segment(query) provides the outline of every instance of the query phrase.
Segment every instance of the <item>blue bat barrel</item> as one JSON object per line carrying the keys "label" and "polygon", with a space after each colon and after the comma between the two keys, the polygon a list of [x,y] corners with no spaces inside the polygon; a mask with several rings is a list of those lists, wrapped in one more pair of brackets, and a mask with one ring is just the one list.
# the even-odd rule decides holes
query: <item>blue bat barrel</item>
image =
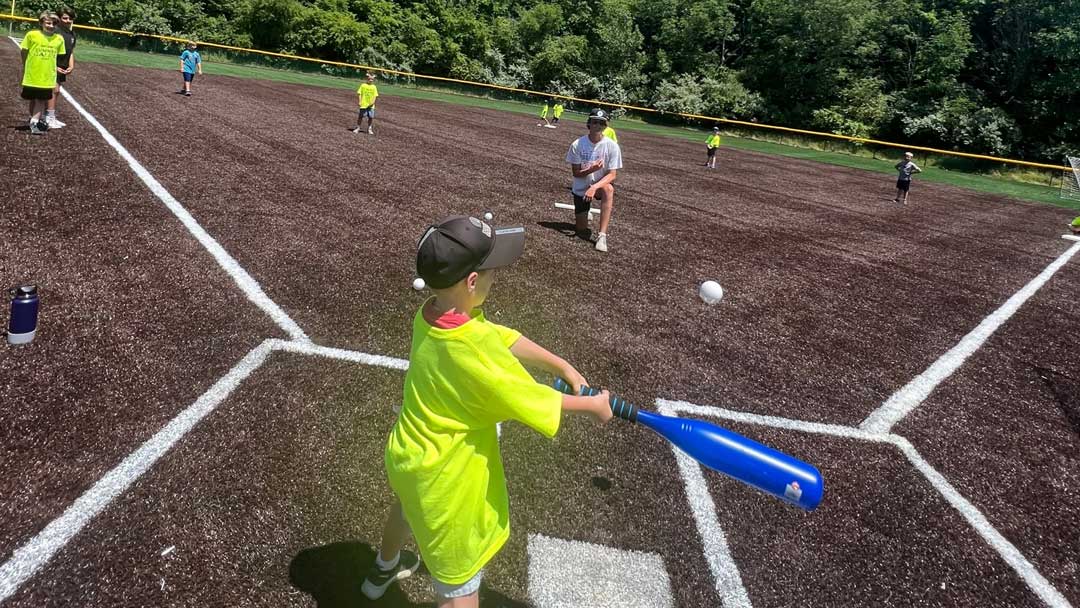
{"label": "blue bat barrel", "polygon": [[811,465],[724,428],[703,421],[665,416],[638,409],[637,422],[645,425],[662,435],[688,455],[706,466],[806,510],[815,510],[823,497],[823,482],[820,472]]}
{"label": "blue bat barrel", "polygon": [[[679,449],[704,466],[724,474],[808,511],[816,508],[823,497],[823,478],[814,466],[721,427],[704,421],[666,416],[640,409],[621,399],[611,397],[610,401],[614,415],[627,420],[643,424],[663,436]],[[556,379],[555,388],[564,392],[573,392],[561,379]],[[594,395],[597,389],[584,387],[581,394]]]}

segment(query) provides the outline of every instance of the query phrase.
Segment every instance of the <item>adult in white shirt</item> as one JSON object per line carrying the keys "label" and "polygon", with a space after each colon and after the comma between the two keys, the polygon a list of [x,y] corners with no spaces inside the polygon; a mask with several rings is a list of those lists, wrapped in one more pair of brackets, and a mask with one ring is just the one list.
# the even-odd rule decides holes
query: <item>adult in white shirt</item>
{"label": "adult in white shirt", "polygon": [[566,162],[571,165],[573,180],[572,190],[574,198],[576,231],[580,237],[588,235],[589,211],[593,199],[599,199],[601,206],[599,229],[595,242],[595,249],[602,252],[608,251],[607,232],[613,209],[615,191],[613,184],[622,165],[621,151],[617,143],[603,135],[608,125],[608,114],[601,109],[594,109],[590,114],[586,123],[590,133],[577,139],[572,143],[566,156]]}

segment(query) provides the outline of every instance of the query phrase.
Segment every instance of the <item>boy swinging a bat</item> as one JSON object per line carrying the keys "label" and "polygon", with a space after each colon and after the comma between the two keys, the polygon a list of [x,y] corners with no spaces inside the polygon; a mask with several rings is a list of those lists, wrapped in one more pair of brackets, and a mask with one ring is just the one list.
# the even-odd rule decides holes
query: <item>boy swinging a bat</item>
{"label": "boy swinging a bat", "polygon": [[498,553],[510,534],[508,496],[495,424],[514,419],[551,438],[558,430],[562,412],[586,413],[603,423],[613,417],[606,390],[592,396],[568,396],[535,381],[523,365],[529,365],[560,377],[577,392],[587,386],[585,379],[573,366],[512,329],[487,321],[478,307],[484,303],[493,284],[495,269],[508,266],[521,255],[524,245],[524,227],[495,228],[474,217],[454,216],[428,228],[419,241],[416,262],[417,273],[435,293],[414,316],[409,368],[405,378],[403,405],[386,444],[384,459],[389,482],[396,499],[388,515],[379,552],[361,587],[368,599],[379,599],[393,583],[411,575],[419,568],[419,556],[401,550],[411,532],[431,574],[438,608],[477,608],[483,567]]}

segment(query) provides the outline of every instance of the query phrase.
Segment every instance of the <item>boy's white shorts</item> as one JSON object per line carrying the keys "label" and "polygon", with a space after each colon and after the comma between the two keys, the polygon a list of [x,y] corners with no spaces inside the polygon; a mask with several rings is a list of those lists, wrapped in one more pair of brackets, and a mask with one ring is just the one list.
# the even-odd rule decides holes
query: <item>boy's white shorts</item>
{"label": "boy's white shorts", "polygon": [[469,595],[478,591],[482,579],[483,571],[481,570],[470,579],[462,584],[454,585],[449,585],[441,582],[433,578],[434,589],[437,596],[441,599],[450,599],[464,597]]}

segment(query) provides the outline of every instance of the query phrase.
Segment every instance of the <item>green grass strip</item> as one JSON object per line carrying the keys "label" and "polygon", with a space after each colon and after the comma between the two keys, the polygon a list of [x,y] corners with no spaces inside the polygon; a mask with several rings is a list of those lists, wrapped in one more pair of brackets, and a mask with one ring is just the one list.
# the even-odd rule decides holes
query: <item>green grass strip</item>
{"label": "green grass strip", "polygon": [[[982,175],[923,166],[928,169],[917,177],[918,181],[946,184],[986,193],[1080,210],[1080,201],[1060,198],[1057,188]],[[732,148],[814,161],[892,175],[898,158],[880,158],[818,150],[747,138],[726,136],[723,145]],[[206,53],[205,74],[274,81],[311,86],[355,90],[359,79],[265,67],[216,62],[213,53]],[[408,98],[442,102],[536,116],[538,105],[383,83],[379,84],[382,93]],[[178,56],[123,50],[86,42],[78,47],[78,61],[178,71]],[[652,124],[632,118],[623,118],[616,123],[617,129],[677,138],[704,144],[706,133],[700,130]],[[582,123],[585,117],[566,112],[563,119]]]}

